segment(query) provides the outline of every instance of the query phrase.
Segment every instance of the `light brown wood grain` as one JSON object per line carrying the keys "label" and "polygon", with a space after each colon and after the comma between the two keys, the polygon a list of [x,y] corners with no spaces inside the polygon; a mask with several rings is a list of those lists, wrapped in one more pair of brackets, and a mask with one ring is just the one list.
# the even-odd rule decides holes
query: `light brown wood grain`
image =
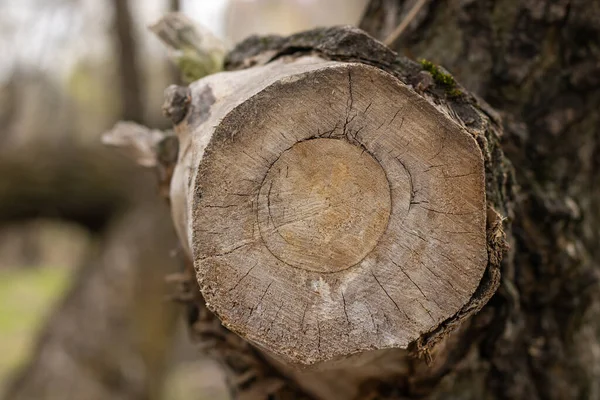
{"label": "light brown wood grain", "polygon": [[177,231],[194,262],[200,287],[210,309],[217,314],[225,326],[289,364],[317,364],[372,350],[404,348],[457,313],[468,302],[480,282],[487,263],[483,156],[472,135],[389,73],[364,64],[327,61],[315,57],[283,58],[260,67],[208,76],[190,86],[192,101],[186,118],[175,128],[180,140],[180,156],[170,191]]}

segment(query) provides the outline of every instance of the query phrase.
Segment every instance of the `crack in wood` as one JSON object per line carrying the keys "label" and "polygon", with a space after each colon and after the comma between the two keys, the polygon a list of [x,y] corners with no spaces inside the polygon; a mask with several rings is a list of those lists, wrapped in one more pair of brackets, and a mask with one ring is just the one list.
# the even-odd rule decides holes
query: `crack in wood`
{"label": "crack in wood", "polygon": [[[399,113],[404,110],[404,107],[398,109],[388,124],[389,125],[391,125]],[[400,128],[401,128],[403,123],[404,123],[404,118],[402,118],[401,124]]]}
{"label": "crack in wood", "polygon": [[[403,107],[399,108],[394,115],[388,124],[388,126],[390,125],[399,113],[404,111],[405,107],[404,105]],[[370,141],[371,145],[374,145],[379,139],[379,138],[383,136],[386,132],[385,131],[380,133],[374,139]],[[405,117],[402,117],[401,125],[398,129],[397,133],[399,134],[401,132],[404,122]],[[375,132],[377,132],[384,124],[385,126],[385,121],[375,129],[374,133]]]}
{"label": "crack in wood", "polygon": [[301,321],[300,325],[302,333],[306,335],[307,329],[304,329],[305,326],[304,325],[306,313],[309,306],[310,305],[306,304],[305,305]]}
{"label": "crack in wood", "polygon": [[[428,271],[442,282],[444,282],[448,284],[456,294],[460,295],[460,293],[453,285],[450,279],[446,279],[442,277],[435,272],[426,264],[422,261],[420,261],[421,265],[423,265]],[[430,256],[426,256],[432,261],[433,263],[433,261]]]}
{"label": "crack in wood", "polygon": [[466,212],[450,212],[433,209],[421,206],[422,205],[418,204],[422,209],[433,212],[439,214],[447,215],[458,216],[470,215],[478,213],[478,211]]}
{"label": "crack in wood", "polygon": [[255,306],[251,308],[250,313],[248,318],[250,318],[252,315],[255,309],[261,304],[269,289],[273,283],[274,281],[272,280],[267,286],[266,288],[259,299],[259,300]]}
{"label": "crack in wood", "polygon": [[435,168],[438,168],[443,167],[448,165],[444,163],[445,164],[439,164],[431,165],[422,171],[425,173],[426,173]]}
{"label": "crack in wood", "polygon": [[429,299],[428,298],[417,283],[416,283],[404,269],[404,268],[392,260],[390,258],[391,263],[400,269],[401,271],[409,280],[418,290],[425,299]]}
{"label": "crack in wood", "polygon": [[414,180],[412,174],[405,164],[399,157],[395,157],[398,163],[402,166],[409,178],[410,188],[410,196],[408,208],[408,211],[410,211],[412,205],[417,204],[419,203],[414,203],[415,195],[416,197],[417,192],[415,189]]}
{"label": "crack in wood", "polygon": [[425,307],[420,301],[416,300],[420,305],[426,311],[433,322],[435,323],[437,322],[436,320],[431,313],[430,310]]}
{"label": "crack in wood", "polygon": [[464,177],[471,176],[477,174],[477,172],[471,172],[463,174],[455,175],[447,175],[443,172],[444,177],[448,179],[451,179]]}
{"label": "crack in wood", "polygon": [[413,236],[414,236],[423,241],[426,243],[429,243],[429,241],[424,237],[420,235],[415,232],[412,232],[404,227],[403,225],[400,225],[400,229],[405,232]]}
{"label": "crack in wood", "polygon": [[205,208],[212,208],[225,209],[239,207],[243,206],[243,204],[239,204],[221,205],[207,204],[203,204],[202,207]]}
{"label": "crack in wood", "polygon": [[392,302],[395,306],[397,310],[404,314],[404,315],[408,320],[412,321],[406,313],[406,312],[399,307],[395,300],[391,297],[387,291],[380,282],[379,280],[372,271],[370,271],[373,277],[377,283],[386,295]]}
{"label": "crack in wood", "polygon": [[202,261],[207,259],[217,257],[221,257],[230,254],[243,247],[254,244],[257,242],[254,240],[251,241],[247,242],[237,246],[231,249],[220,253],[208,255],[203,257],[198,258],[198,261]]}
{"label": "crack in wood", "polygon": [[317,342],[318,352],[320,356],[321,354],[321,333],[320,320],[317,316],[317,326],[318,344]]}
{"label": "crack in wood", "polygon": [[429,162],[433,160],[439,156],[443,151],[445,149],[445,145],[447,132],[445,129],[443,132],[441,146],[437,153],[434,156],[427,160],[427,162]]}
{"label": "crack in wood", "polygon": [[347,312],[345,296],[344,297],[344,293],[342,290],[341,294],[343,302],[343,307],[345,316],[348,324],[350,325],[349,317]]}
{"label": "crack in wood", "polygon": [[279,315],[279,311],[280,313],[282,306],[283,308],[283,302],[281,302],[277,311],[265,333],[265,337],[266,335],[267,337],[270,332],[275,321]]}
{"label": "crack in wood", "polygon": [[238,286],[251,272],[258,264],[258,262],[256,262],[238,281],[228,292],[228,293],[234,291]]}
{"label": "crack in wood", "polygon": [[356,116],[356,114],[350,118],[350,113],[352,110],[354,102],[352,86],[351,68],[347,68],[348,80],[348,93],[349,91],[348,98],[346,104],[346,114],[345,121],[343,127],[343,136],[348,137],[347,126],[353,121]]}
{"label": "crack in wood", "polygon": [[365,307],[366,307],[368,312],[369,312],[372,324],[373,324],[373,328],[375,329],[377,333],[379,332],[379,328],[377,324],[375,322],[374,316],[369,306],[368,307],[368,303],[365,303]]}

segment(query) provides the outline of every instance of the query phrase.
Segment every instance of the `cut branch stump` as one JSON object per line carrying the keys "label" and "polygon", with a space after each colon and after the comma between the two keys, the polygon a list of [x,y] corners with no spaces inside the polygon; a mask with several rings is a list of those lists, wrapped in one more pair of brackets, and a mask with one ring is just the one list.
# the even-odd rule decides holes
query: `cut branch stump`
{"label": "cut branch stump", "polygon": [[[211,75],[184,88],[170,87],[165,108],[177,117],[175,130],[180,142],[180,154],[171,185],[173,215],[177,231],[194,264],[202,293],[209,307],[228,328],[287,364],[311,365],[347,359],[351,355],[392,348],[404,349],[459,315],[478,297],[488,299],[498,283],[489,284],[484,294],[475,295],[488,267],[489,234],[486,230],[486,186],[484,156],[473,132],[466,129],[458,117],[413,89],[390,71],[361,60],[334,60],[322,53],[280,55],[250,68]],[[384,46],[363,35],[373,45]],[[356,36],[357,30],[342,28]]]}

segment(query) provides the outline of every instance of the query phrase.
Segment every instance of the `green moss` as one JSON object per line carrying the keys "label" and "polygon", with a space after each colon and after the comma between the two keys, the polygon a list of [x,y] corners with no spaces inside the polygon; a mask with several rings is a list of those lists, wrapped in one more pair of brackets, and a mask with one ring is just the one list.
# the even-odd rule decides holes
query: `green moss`
{"label": "green moss", "polygon": [[463,95],[463,92],[459,89],[455,87],[449,90],[446,90],[446,93],[448,97],[454,98],[459,97]]}
{"label": "green moss", "polygon": [[219,72],[223,69],[223,54],[215,52],[200,53],[193,48],[185,48],[175,59],[177,66],[181,72],[183,81],[188,84],[211,74]]}
{"label": "green moss", "polygon": [[181,72],[184,83],[190,83],[202,78],[207,75],[207,68],[203,65],[202,60],[195,57],[184,54],[176,60],[177,65]]}
{"label": "green moss", "polygon": [[459,97],[463,94],[461,90],[457,88],[457,84],[453,76],[449,74],[442,71],[440,67],[429,61],[425,59],[421,59],[420,63],[423,69],[431,74],[436,84],[444,88],[446,94],[450,97]]}

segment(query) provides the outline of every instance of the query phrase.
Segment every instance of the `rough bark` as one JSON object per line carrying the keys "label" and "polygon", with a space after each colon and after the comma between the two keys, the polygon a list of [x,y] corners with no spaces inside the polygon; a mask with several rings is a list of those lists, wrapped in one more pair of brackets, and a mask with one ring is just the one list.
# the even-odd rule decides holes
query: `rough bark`
{"label": "rough bark", "polygon": [[[493,399],[600,399],[600,330],[598,233],[600,184],[598,149],[600,136],[600,52],[597,45],[600,40],[600,1],[560,1],[530,0],[526,1],[429,2],[397,43],[396,50],[417,58],[423,57],[445,66],[468,88],[482,96],[503,114],[505,131],[501,146],[513,165],[520,189],[515,204],[511,254],[504,264],[502,287],[480,316],[481,335],[473,338],[468,355],[434,391],[431,398]],[[412,2],[373,0],[361,26],[380,39],[388,35],[385,26],[399,24]]]}

